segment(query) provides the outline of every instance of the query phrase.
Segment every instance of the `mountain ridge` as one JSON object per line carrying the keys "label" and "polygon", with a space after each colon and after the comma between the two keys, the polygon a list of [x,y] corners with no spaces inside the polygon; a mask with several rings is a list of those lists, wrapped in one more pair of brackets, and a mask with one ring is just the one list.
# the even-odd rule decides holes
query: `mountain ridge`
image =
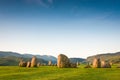
{"label": "mountain ridge", "polygon": [[[23,58],[23,60],[28,61],[30,61],[33,56],[36,56],[39,62],[48,64],[48,61],[52,61],[53,65],[55,63],[57,63],[57,58],[51,55],[36,55],[25,53],[26,54],[21,54],[16,52],[6,51],[0,51],[0,61],[1,59],[0,65],[18,65],[20,57],[21,58]],[[80,58],[69,58],[71,62],[72,62],[76,63],[77,61],[80,62],[84,61],[86,59]],[[11,61],[13,62],[10,62]],[[14,63],[16,64],[13,64]]]}
{"label": "mountain ridge", "polygon": [[[16,66],[17,65],[19,61],[18,62],[18,58],[22,58],[26,61],[30,60],[28,61],[30,61],[33,56],[36,56],[38,58],[39,62],[48,64],[48,61],[52,61],[52,63],[57,63],[57,58],[51,55],[39,55],[27,54],[29,53],[25,54],[21,54],[16,52],[8,51],[0,51],[0,65],[5,65],[3,64],[8,65],[6,64],[11,65],[12,65],[14,62]],[[115,63],[120,63],[120,52],[115,52],[117,53],[110,53],[98,54],[91,56],[87,57],[87,59],[81,58],[74,58],[76,57],[69,58],[71,62],[75,63],[78,62],[91,62],[92,64],[93,59],[96,58],[101,58],[103,60]],[[11,61],[13,62],[10,62]]]}
{"label": "mountain ridge", "polygon": [[114,63],[120,63],[120,52],[115,52],[117,53],[109,53],[99,54],[87,57],[87,61],[90,62],[92,62],[94,58],[100,58],[102,60],[108,61]]}

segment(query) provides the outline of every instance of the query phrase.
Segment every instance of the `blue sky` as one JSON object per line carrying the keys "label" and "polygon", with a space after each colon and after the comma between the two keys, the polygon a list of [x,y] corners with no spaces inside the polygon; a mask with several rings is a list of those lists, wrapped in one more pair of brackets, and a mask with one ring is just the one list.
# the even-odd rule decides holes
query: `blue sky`
{"label": "blue sky", "polygon": [[119,6],[120,2],[119,0],[0,0],[0,50],[3,51],[12,51],[16,52],[25,53],[39,54],[44,55],[44,54],[56,56],[61,53],[65,54],[69,57],[81,57],[85,58],[88,56],[103,53],[113,52],[117,52],[120,51],[120,4]]}

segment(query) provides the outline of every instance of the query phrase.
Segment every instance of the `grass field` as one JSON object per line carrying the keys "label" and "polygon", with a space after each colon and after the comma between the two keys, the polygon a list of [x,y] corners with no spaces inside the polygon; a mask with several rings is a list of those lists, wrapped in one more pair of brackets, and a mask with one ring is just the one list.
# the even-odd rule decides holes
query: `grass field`
{"label": "grass field", "polygon": [[120,69],[114,67],[112,68],[101,68],[95,69],[91,68],[87,69],[83,68],[83,66],[81,66],[77,68],[58,68],[55,66],[42,66],[38,68],[27,68],[15,66],[0,66],[0,80],[120,80]]}

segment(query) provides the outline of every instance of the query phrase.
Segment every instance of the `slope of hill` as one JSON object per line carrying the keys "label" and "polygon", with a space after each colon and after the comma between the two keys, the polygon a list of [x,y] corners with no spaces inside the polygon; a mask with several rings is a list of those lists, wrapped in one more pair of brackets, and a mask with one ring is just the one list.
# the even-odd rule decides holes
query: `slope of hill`
{"label": "slope of hill", "polygon": [[87,61],[92,62],[94,58],[99,58],[103,60],[115,63],[120,63],[120,52],[116,52],[118,53],[112,53],[100,54],[88,57],[87,56]]}
{"label": "slope of hill", "polygon": [[0,51],[0,57],[5,57],[9,56],[22,57],[22,55],[18,53],[14,52],[10,52]]}
{"label": "slope of hill", "polygon": [[20,60],[16,57],[11,57],[13,56],[9,57],[11,56],[7,57],[1,57],[0,60],[0,66],[8,66],[12,65],[13,66],[18,65],[19,61]]}
{"label": "slope of hill", "polygon": [[[37,61],[41,63],[46,63],[47,64],[50,59],[53,63],[57,63],[56,62],[57,59],[55,57],[51,56],[43,55],[45,56],[37,55],[27,54],[23,54],[12,52],[8,52],[0,51],[0,65],[6,66],[13,65],[11,66],[15,65],[19,65],[18,64],[21,57],[24,61],[31,61],[31,59],[34,55],[35,56],[37,57]],[[52,60],[52,58],[53,58],[53,59]]]}

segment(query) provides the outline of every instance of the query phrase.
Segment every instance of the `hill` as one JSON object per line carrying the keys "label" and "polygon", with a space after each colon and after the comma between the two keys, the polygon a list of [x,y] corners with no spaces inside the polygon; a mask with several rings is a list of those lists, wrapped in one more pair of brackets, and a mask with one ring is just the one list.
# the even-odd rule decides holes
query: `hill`
{"label": "hill", "polygon": [[114,63],[120,63],[120,52],[115,52],[117,53],[112,53],[100,54],[88,57],[87,56],[87,61],[90,62],[92,62],[94,58],[99,58],[103,60],[108,61]]}
{"label": "hill", "polygon": [[[10,52],[0,51],[0,65],[9,66],[10,65],[14,66],[12,65],[18,65],[20,58],[23,58],[24,61],[30,61],[33,56],[36,56],[37,57],[37,61],[41,63],[45,63],[48,64],[48,61],[52,61],[52,63],[57,63],[57,58],[53,56],[49,55],[38,55],[26,54],[22,54],[14,52]],[[75,63],[78,62],[83,62],[86,60],[82,58],[69,58],[71,62]]]}
{"label": "hill", "polygon": [[37,61],[41,63],[46,63],[47,64],[50,59],[53,63],[57,63],[56,62],[57,59],[55,57],[51,56],[44,55],[42,56],[43,55],[38,55],[26,54],[22,54],[14,52],[8,52],[0,51],[0,65],[5,66],[11,66],[9,65],[13,66],[18,65],[20,58],[21,58],[25,61],[30,61],[32,57],[32,56],[36,56],[37,57]]}
{"label": "hill", "polygon": [[14,52],[10,52],[0,51],[0,57],[4,57],[13,56],[17,57],[21,57],[23,56],[19,53]]}

